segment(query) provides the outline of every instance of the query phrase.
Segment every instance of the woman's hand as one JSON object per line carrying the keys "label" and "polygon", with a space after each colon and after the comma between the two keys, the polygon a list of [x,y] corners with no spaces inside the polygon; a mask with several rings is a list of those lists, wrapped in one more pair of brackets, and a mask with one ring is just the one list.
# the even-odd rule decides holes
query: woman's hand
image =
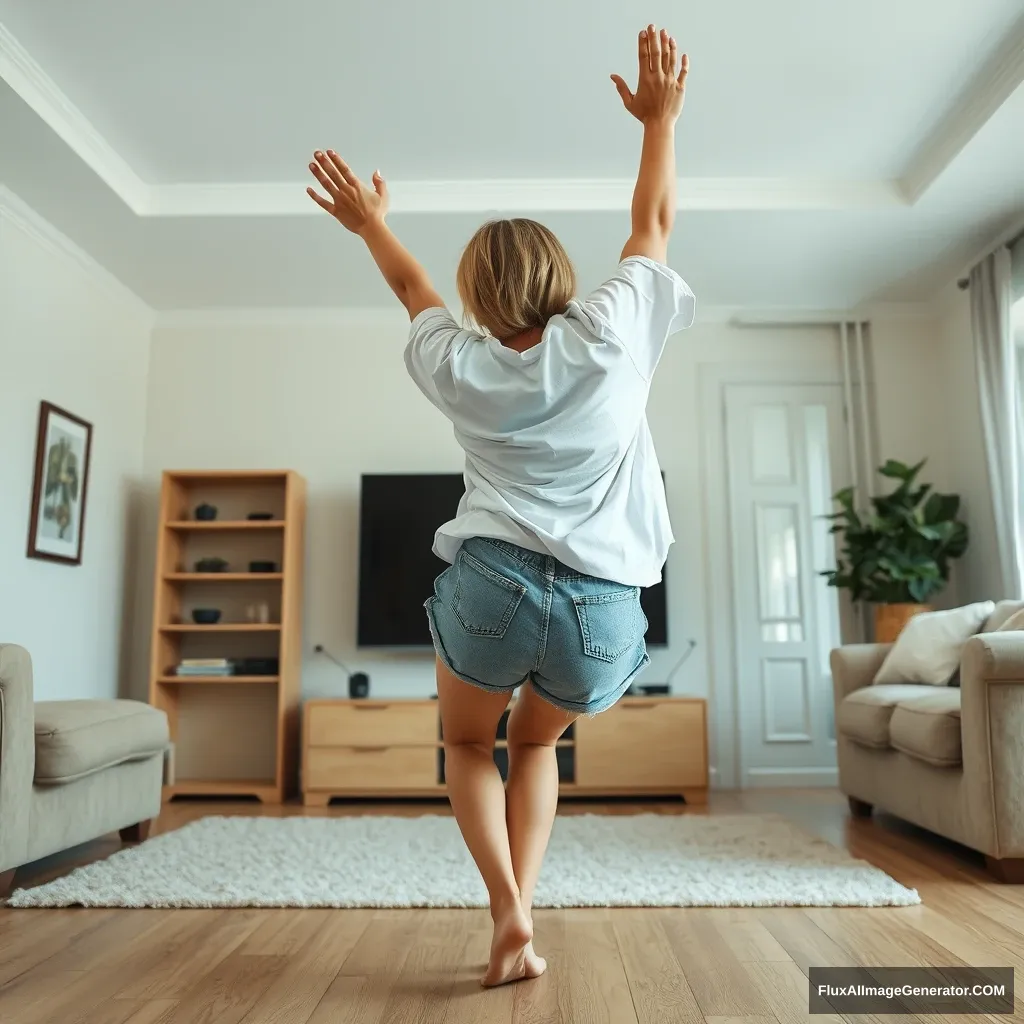
{"label": "woman's hand", "polygon": [[616,74],[611,77],[627,111],[643,123],[660,120],[672,124],[679,117],[684,103],[686,78],[689,66],[688,57],[685,53],[679,61],[676,41],[664,28],[659,33],[652,24],[639,33],[639,79],[636,94],[632,93],[623,79]]}
{"label": "woman's hand", "polygon": [[368,188],[354,174],[346,163],[332,150],[316,152],[309,168],[331,198],[325,199],[311,187],[307,189],[307,194],[320,206],[349,230],[360,235],[370,226],[383,222],[388,206],[388,198],[386,186],[379,172],[375,171],[372,178],[373,189]]}

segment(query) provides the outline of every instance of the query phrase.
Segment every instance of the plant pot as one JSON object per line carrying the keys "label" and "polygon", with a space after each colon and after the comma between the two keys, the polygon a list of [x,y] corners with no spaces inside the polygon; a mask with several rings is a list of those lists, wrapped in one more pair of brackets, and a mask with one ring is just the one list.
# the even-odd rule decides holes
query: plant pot
{"label": "plant pot", "polygon": [[929,605],[906,603],[897,604],[881,604],[875,606],[875,622],[874,635],[876,643],[893,643],[911,618],[918,614],[933,610]]}

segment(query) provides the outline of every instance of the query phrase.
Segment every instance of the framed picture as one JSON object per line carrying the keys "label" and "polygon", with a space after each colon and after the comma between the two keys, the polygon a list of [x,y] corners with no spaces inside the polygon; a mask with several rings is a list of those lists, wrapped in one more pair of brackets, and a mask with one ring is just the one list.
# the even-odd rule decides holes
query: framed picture
{"label": "framed picture", "polygon": [[92,428],[91,424],[45,401],[40,406],[28,550],[28,557],[48,560],[74,565],[81,564]]}

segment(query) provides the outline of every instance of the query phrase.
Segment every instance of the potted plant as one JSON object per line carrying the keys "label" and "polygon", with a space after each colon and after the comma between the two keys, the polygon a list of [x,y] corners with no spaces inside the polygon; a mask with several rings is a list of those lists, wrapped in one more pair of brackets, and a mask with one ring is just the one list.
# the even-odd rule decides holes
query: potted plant
{"label": "potted plant", "polygon": [[849,590],[852,600],[875,604],[875,640],[880,643],[893,642],[911,616],[930,609],[929,600],[948,582],[951,562],[964,554],[968,544],[968,526],[957,518],[960,496],[934,492],[929,484],[917,484],[917,478],[926,460],[911,467],[891,459],[878,469],[881,475],[897,482],[894,491],[871,498],[871,511],[863,515],[856,510],[854,487],[843,488],[833,496],[840,510],[825,518],[834,521],[830,532],[839,535],[840,543],[836,569],[824,573],[830,586]]}

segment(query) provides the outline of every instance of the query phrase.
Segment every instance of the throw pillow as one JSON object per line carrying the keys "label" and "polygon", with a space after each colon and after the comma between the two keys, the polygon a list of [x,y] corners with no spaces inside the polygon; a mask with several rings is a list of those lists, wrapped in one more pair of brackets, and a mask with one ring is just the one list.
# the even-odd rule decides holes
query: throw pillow
{"label": "throw pillow", "polygon": [[874,684],[913,683],[943,686],[948,684],[959,666],[962,650],[968,639],[977,633],[994,609],[994,602],[981,602],[945,611],[927,612],[916,615],[907,623],[874,679]]}
{"label": "throw pillow", "polygon": [[1024,630],[1024,609],[1021,609],[1012,615],[998,627],[997,632],[1006,631],[1017,631]]}

